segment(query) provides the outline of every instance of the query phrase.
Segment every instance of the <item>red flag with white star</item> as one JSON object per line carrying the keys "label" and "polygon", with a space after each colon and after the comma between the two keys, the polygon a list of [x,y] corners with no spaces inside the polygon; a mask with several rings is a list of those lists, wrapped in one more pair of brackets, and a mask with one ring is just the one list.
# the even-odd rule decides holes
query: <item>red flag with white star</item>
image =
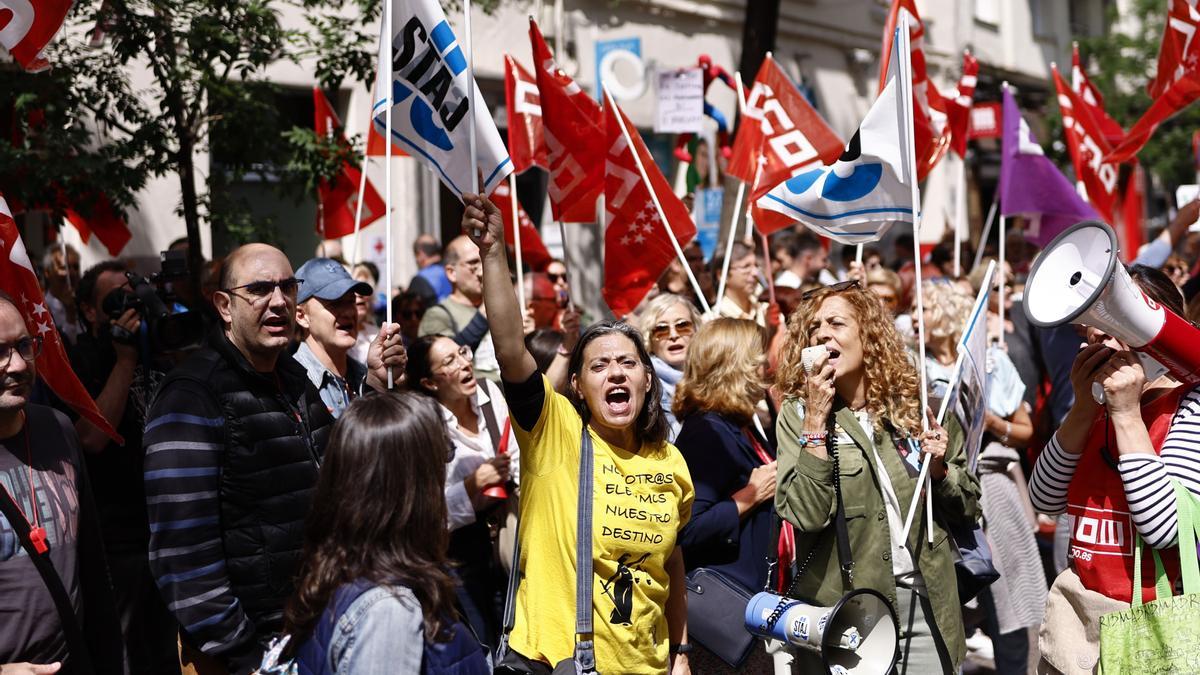
{"label": "red flag with white star", "polygon": [[530,30],[536,78],[539,92],[545,142],[550,175],[548,189],[554,218],[566,222],[595,222],[596,201],[604,185],[605,132],[600,107],[576,82],[558,67],[535,22],[530,19]]}
{"label": "red flag with white star", "polygon": [[[607,146],[604,187],[606,217],[603,297],[615,315],[621,317],[630,315],[677,256],[660,216],[651,198],[650,190],[654,190],[680,246],[685,248],[696,235],[696,228],[686,207],[674,193],[630,121],[611,101],[605,107],[605,139]],[[649,186],[642,179],[630,146],[635,149],[649,179]],[[623,132],[615,114],[620,114],[629,138]]]}
{"label": "red flag with white star", "polygon": [[[543,271],[552,258],[540,236],[539,232],[526,212],[518,203],[517,208],[521,234],[521,249],[524,262],[536,271]],[[505,227],[505,238],[507,246],[515,246],[513,223],[513,205],[508,181],[499,183],[489,199],[501,210]]]}
{"label": "red flag with white star", "polygon": [[57,396],[120,445],[124,441],[105,419],[92,398],[78,379],[68,360],[61,338],[54,325],[36,276],[10,210],[4,198],[0,195],[0,255],[3,261],[0,265],[0,289],[10,296],[24,317],[30,335],[42,337],[43,343],[42,350],[36,361],[38,375]]}
{"label": "red flag with white star", "polygon": [[1064,136],[1072,159],[1076,177],[1085,187],[1089,201],[1107,223],[1115,223],[1114,213],[1118,192],[1119,165],[1103,161],[1111,148],[1099,125],[1092,115],[1089,106],[1069,87],[1055,65],[1051,66],[1063,123]]}
{"label": "red flag with white star", "polygon": [[[354,234],[359,185],[362,177],[360,168],[344,161],[342,170],[332,182],[321,179],[318,187],[319,209],[316,227],[318,234],[325,239],[332,239]],[[314,120],[317,133],[335,139],[340,144],[346,144],[342,131],[341,123],[324,94],[318,87],[313,87],[314,107]],[[368,178],[365,185],[361,227],[365,227],[384,215],[385,203]]]}

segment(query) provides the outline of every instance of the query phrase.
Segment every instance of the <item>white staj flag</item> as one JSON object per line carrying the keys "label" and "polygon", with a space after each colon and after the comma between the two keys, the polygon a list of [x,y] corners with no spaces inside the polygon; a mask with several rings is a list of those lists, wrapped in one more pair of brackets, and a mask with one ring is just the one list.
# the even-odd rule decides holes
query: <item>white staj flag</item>
{"label": "white staj flag", "polygon": [[[392,8],[392,36],[381,39],[372,113],[373,127],[386,138],[387,87],[391,86],[393,94],[392,119],[392,140],[406,151],[426,162],[456,196],[471,190],[471,175],[477,168],[481,176],[481,192],[488,195],[512,170],[511,160],[490,112],[476,86],[473,102],[468,101],[468,79],[471,75],[465,53],[436,0],[390,0]],[[470,156],[468,115],[473,115],[476,127],[476,162]],[[381,37],[385,34],[384,18],[381,22]]]}
{"label": "white staj flag", "polygon": [[912,168],[909,139],[912,98],[902,94],[900,64],[908,60],[908,54],[890,60],[887,83],[838,160],[831,165],[803,172],[779,184],[758,200],[758,207],[778,212],[803,223],[816,233],[845,244],[857,244],[878,240],[895,222],[913,223]]}

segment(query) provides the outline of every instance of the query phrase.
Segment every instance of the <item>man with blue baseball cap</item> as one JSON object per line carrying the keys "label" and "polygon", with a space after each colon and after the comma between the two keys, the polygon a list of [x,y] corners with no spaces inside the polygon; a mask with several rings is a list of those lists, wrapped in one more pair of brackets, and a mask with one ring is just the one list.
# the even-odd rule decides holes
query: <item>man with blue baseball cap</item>
{"label": "man with blue baseball cap", "polygon": [[392,368],[394,383],[402,380],[407,358],[397,324],[384,324],[368,350],[367,365],[347,356],[357,339],[356,296],[370,296],[374,291],[369,284],[353,279],[343,265],[329,258],[313,258],[304,263],[295,274],[301,282],[297,297],[296,321],[307,335],[293,357],[304,367],[330,413],[337,419],[353,399],[367,387],[382,390],[387,388],[387,369]]}

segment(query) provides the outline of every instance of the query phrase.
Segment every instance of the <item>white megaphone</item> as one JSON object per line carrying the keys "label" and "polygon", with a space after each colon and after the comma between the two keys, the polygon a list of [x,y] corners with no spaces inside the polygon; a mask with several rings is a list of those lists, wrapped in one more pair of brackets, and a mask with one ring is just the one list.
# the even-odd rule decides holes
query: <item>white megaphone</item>
{"label": "white megaphone", "polygon": [[886,598],[874,590],[860,589],[847,593],[832,607],[815,606],[796,599],[767,592],[759,592],[750,600],[745,613],[745,626],[750,633],[761,638],[778,640],[818,654],[827,670],[834,675],[885,675],[890,672],[896,660],[899,635],[892,609]]}
{"label": "white megaphone", "polygon": [[[1108,225],[1098,221],[1084,221],[1071,226],[1053,239],[1035,261],[1027,279],[1024,296],[1024,310],[1030,321],[1038,327],[1054,327],[1069,322],[1094,327],[1153,358],[1182,383],[1197,383],[1200,378],[1200,329],[1145,295],[1130,277],[1118,259],[1118,246],[1115,233]],[[1146,377],[1153,379],[1149,369]]]}

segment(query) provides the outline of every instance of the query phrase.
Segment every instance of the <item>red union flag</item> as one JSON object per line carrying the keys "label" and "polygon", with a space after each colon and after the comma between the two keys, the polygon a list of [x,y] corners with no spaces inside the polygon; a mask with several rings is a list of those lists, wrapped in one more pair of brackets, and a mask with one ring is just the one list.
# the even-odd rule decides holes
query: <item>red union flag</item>
{"label": "red union flag", "polygon": [[[318,187],[319,213],[316,225],[317,232],[326,240],[350,235],[354,233],[359,186],[362,176],[360,169],[344,161],[341,172],[331,181],[321,180]],[[339,144],[345,144],[340,121],[320,88],[313,87],[315,125],[317,133],[337,140]],[[365,186],[362,219],[362,226],[365,227],[383,215],[385,210],[385,203],[368,179]]]}
{"label": "red union flag", "polygon": [[1103,161],[1110,148],[1109,144],[1091,113],[1090,107],[1067,85],[1056,66],[1052,65],[1052,72],[1063,122],[1064,134],[1073,163],[1076,177],[1085,187],[1089,200],[1106,222],[1114,223],[1114,209],[1117,197],[1119,169],[1117,165]]}
{"label": "red union flag", "polygon": [[[43,56],[43,50],[58,32],[63,24],[72,4],[72,0],[0,0],[0,41],[0,45],[6,49],[23,69],[29,72],[36,72],[48,68],[50,64]],[[7,13],[7,21],[2,21]]]}
{"label": "red union flag", "polygon": [[757,200],[776,185],[812,167],[833,163],[841,154],[845,144],[811,106],[769,54],[764,60],[749,94],[735,140],[727,172],[750,185],[751,216],[760,232],[769,233],[792,224],[792,220],[773,211],[758,209]]}
{"label": "red union flag", "polygon": [[67,357],[60,337],[53,323],[40,286],[11,212],[4,198],[0,195],[0,261],[0,289],[11,297],[24,318],[30,336],[40,336],[43,341],[42,351],[37,360],[37,373],[46,385],[61,399],[120,445],[124,441],[103,417],[92,398],[76,376]]}
{"label": "red union flag", "polygon": [[955,98],[948,102],[946,111],[952,150],[961,157],[965,157],[967,143],[969,136],[970,116],[979,68],[979,62],[969,51],[965,51],[963,57],[962,74],[959,81]]}
{"label": "red union flag", "polygon": [[923,50],[924,25],[917,11],[914,0],[893,0],[883,33],[881,55],[879,90],[881,93],[886,84],[886,77],[892,52],[893,34],[903,15],[908,15],[911,44],[914,134],[919,179],[923,179],[949,148],[950,138],[947,132],[947,103],[927,76],[927,70]]}
{"label": "red union flag", "polygon": [[1151,99],[1156,99],[1163,95],[1171,86],[1197,67],[1200,56],[1198,52],[1197,29],[1200,25],[1200,11],[1197,7],[1197,0],[1168,0],[1168,16],[1160,46],[1156,75],[1146,88]]}
{"label": "red union flag", "polygon": [[83,242],[87,243],[94,234],[112,256],[117,256],[132,237],[131,233],[123,217],[105,194],[94,195],[90,211],[90,217],[85,217],[76,209],[76,205],[66,206],[64,210],[65,219],[78,231]]}
{"label": "red union flag", "polygon": [[537,82],[511,55],[505,53],[505,95],[507,114],[507,129],[510,155],[516,173],[522,173],[535,165],[548,170],[549,165],[543,131],[542,112]]}
{"label": "red union flag", "polygon": [[1078,95],[1078,99],[1087,105],[1093,119],[1099,124],[1102,134],[1111,146],[1119,143],[1125,135],[1124,129],[1108,115],[1104,107],[1104,100],[1102,94],[1091,82],[1082,66],[1077,42],[1073,43],[1072,60],[1072,90]]}
{"label": "red union flag", "polygon": [[[543,271],[552,258],[544,244],[537,229],[524,209],[517,203],[518,220],[520,224],[521,240],[521,249],[524,262],[537,271]],[[504,221],[506,245],[515,246],[513,215],[513,201],[509,187],[509,183],[506,181],[499,184],[493,192],[490,199],[500,210]]]}
{"label": "red union flag", "polygon": [[[606,218],[603,298],[617,317],[624,317],[632,313],[676,256],[666,228],[652,200],[650,190],[656,194],[678,242],[683,248],[696,236],[696,228],[686,207],[674,193],[658,168],[637,131],[610,98],[605,108],[605,139],[608,149],[605,165],[604,187]],[[648,185],[643,181],[633,154],[635,150],[649,179]],[[622,123],[629,134],[622,133]]]}
{"label": "red union flag", "polygon": [[543,128],[550,174],[548,189],[554,218],[567,222],[594,222],[596,214],[596,202],[604,185],[605,138],[600,107],[577,83],[559,69],[535,22],[530,19],[530,36],[543,119]]}

